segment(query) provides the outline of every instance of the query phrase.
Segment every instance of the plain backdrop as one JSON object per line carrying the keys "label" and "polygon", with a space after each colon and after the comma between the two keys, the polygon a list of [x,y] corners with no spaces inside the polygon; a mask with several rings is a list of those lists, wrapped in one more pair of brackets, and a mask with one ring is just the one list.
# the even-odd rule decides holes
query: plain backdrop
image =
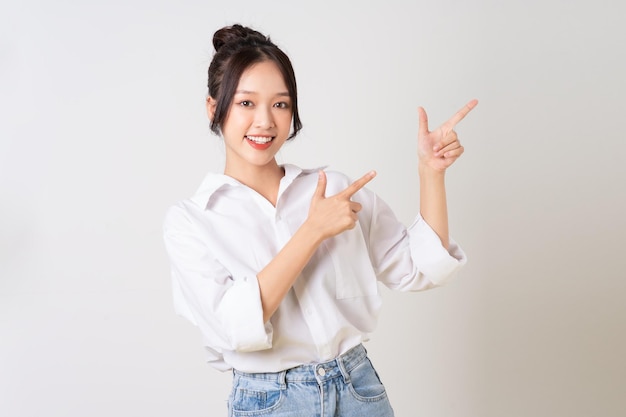
{"label": "plain backdrop", "polygon": [[394,293],[382,288],[385,304],[378,329],[367,346],[398,416],[542,417],[623,416],[626,409],[626,257],[624,253],[626,183],[624,121],[626,86],[624,3],[619,1],[544,0],[330,1],[300,2],[288,1],[2,0],[0,16],[0,415],[9,417],[54,416],[225,416],[230,377],[205,365],[199,331],[173,312],[168,265],[161,234],[166,207],[193,194],[206,172],[224,168],[221,139],[210,134],[204,108],[206,72],[213,50],[210,39],[216,29],[239,21],[270,35],[290,56],[297,74],[304,131],[281,151],[280,160],[310,167],[325,165],[354,177],[375,168],[379,175],[369,186],[390,204],[404,223],[411,223],[419,208],[416,160],[417,106],[425,106],[434,128],[474,97],[481,103],[457,128],[467,152],[447,173],[452,234],[471,259],[457,280],[443,288],[416,294]]}

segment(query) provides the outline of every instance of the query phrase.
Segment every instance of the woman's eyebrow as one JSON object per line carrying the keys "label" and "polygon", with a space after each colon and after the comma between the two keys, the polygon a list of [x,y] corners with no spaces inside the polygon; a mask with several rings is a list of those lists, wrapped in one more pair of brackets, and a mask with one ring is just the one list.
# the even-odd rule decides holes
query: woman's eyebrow
{"label": "woman's eyebrow", "polygon": [[[237,90],[236,89],[235,94],[258,94],[257,92],[248,90]],[[286,92],[280,92],[275,95],[277,96],[289,96],[289,92],[285,91]]]}

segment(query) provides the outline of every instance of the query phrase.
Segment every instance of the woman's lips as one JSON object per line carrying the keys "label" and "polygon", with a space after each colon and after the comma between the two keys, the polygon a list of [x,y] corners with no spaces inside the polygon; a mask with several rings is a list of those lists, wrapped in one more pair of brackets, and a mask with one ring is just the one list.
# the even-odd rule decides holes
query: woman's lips
{"label": "woman's lips", "polygon": [[257,136],[247,135],[245,137],[249,144],[255,149],[262,150],[266,149],[270,147],[274,137],[268,136]]}

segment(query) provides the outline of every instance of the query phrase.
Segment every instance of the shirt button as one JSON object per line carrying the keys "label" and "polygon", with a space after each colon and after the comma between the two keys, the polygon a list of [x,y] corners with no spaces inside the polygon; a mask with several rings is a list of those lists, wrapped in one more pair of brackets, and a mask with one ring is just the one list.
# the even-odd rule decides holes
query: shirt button
{"label": "shirt button", "polygon": [[318,375],[323,377],[324,375],[325,377],[326,372],[324,368],[319,368],[318,371]]}

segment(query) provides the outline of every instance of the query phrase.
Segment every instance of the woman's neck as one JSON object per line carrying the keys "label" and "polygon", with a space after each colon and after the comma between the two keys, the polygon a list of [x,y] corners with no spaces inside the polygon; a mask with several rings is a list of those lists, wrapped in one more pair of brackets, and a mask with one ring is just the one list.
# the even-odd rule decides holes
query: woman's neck
{"label": "woman's neck", "polygon": [[233,178],[245,185],[254,190],[268,200],[272,205],[276,205],[280,181],[284,175],[284,170],[275,160],[268,164],[263,166],[249,165],[235,169],[230,168],[228,164],[225,165],[224,174]]}

